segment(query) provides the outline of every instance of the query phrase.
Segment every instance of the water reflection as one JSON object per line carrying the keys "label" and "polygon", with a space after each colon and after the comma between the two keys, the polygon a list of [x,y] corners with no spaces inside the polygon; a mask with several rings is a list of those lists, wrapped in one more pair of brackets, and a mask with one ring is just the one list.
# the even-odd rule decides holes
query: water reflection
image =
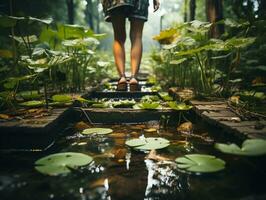
{"label": "water reflection", "polygon": [[174,195],[176,197],[184,193],[189,190],[189,187],[188,176],[184,174],[178,174],[177,170],[176,169],[176,164],[172,161],[166,161],[156,162],[152,160],[146,158],[145,162],[147,171],[148,171],[147,181],[147,185],[145,193],[145,199],[147,200],[151,200],[160,198],[167,197]]}

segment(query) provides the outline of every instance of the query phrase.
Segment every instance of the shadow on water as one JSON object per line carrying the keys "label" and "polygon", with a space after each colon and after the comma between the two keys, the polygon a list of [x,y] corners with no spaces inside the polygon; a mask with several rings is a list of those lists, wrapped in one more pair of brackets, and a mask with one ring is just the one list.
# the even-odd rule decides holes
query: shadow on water
{"label": "shadow on water", "polygon": [[[232,200],[241,199],[245,200],[252,199],[266,199],[265,182],[266,178],[265,165],[265,157],[253,158],[246,158],[235,156],[226,155],[218,152],[213,148],[213,140],[223,141],[221,137],[214,138],[214,133],[219,130],[212,130],[197,124],[194,130],[194,134],[198,134],[203,137],[195,137],[184,134],[177,134],[175,130],[170,128],[168,130],[160,129],[158,122],[150,122],[145,124],[129,125],[130,124],[103,126],[112,128],[114,132],[106,136],[99,136],[93,135],[89,137],[85,137],[71,128],[64,132],[63,137],[56,141],[55,145],[46,152],[41,152],[2,153],[0,164],[0,189],[1,199],[24,199],[28,200],[65,199],[97,200],[104,199],[110,199],[121,200],[130,199],[134,200],[145,199],[149,200],[162,199],[187,199],[191,200],[202,199],[206,200],[211,199],[219,200],[232,199]],[[95,160],[90,165],[82,167],[73,173],[54,177],[43,175],[34,170],[34,161],[43,156],[51,153],[68,151],[71,152],[81,152],[92,156]],[[175,158],[190,153],[204,153],[214,155],[226,161],[226,169],[218,173],[207,175],[198,175],[185,173],[179,170],[174,162]],[[154,137],[158,136],[163,137],[171,141],[171,146],[156,152],[160,159],[149,158],[149,152],[135,151],[125,146],[125,140],[138,137],[142,135]],[[148,132],[143,130],[153,128],[158,131]]]}

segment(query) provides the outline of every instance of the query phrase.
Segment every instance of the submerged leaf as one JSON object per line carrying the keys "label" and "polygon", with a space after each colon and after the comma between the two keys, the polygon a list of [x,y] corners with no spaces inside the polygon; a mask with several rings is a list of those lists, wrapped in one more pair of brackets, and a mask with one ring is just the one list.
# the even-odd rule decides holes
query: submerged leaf
{"label": "submerged leaf", "polygon": [[76,169],[77,167],[86,165],[92,162],[93,158],[87,155],[81,153],[67,152],[65,153],[58,153],[47,156],[40,159],[35,162],[35,169],[40,172],[44,174],[55,176],[57,175],[71,172],[71,169]]}
{"label": "submerged leaf", "polygon": [[217,143],[215,144],[215,148],[221,151],[221,152],[230,154],[248,156],[257,156],[266,154],[266,140],[260,139],[248,139],[244,141],[241,148],[237,145],[233,143],[234,144],[227,144]]}
{"label": "submerged leaf", "polygon": [[180,157],[175,160],[178,164],[177,163],[178,168],[191,172],[208,173],[212,172],[216,172],[224,169],[225,167],[225,161],[222,160],[214,156],[202,154],[191,154]]}

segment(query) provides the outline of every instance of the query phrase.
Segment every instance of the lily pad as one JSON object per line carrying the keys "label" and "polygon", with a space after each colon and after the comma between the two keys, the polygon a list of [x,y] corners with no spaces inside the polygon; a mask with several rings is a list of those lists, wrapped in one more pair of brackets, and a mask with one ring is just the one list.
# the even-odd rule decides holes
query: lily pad
{"label": "lily pad", "polygon": [[19,104],[20,106],[29,107],[39,107],[44,106],[44,101],[41,101],[33,100],[31,101],[27,101]]}
{"label": "lily pad", "polygon": [[164,101],[173,101],[173,97],[169,96],[170,95],[166,92],[160,92],[159,94]]}
{"label": "lily pad", "polygon": [[188,105],[187,105],[184,103],[179,103],[179,104],[173,101],[169,101],[168,104],[171,109],[181,111],[185,111],[189,110],[194,106]]}
{"label": "lily pad", "polygon": [[162,149],[170,145],[170,144],[169,140],[163,138],[157,137],[159,138],[152,137],[148,137],[150,138],[143,138],[133,139],[126,141],[126,145],[127,145],[136,149],[143,150],[161,149]]}
{"label": "lily pad", "polygon": [[151,110],[158,109],[162,109],[162,105],[161,107],[160,103],[156,102],[144,102],[137,104],[132,107],[135,109],[144,109]]}
{"label": "lily pad", "polygon": [[248,139],[244,141],[241,148],[237,145],[233,143],[234,144],[229,144],[217,143],[215,144],[215,148],[224,153],[232,154],[236,155],[251,156],[257,156],[266,154],[266,140],[260,139]]}
{"label": "lily pad", "polygon": [[160,100],[159,96],[155,95],[146,95],[141,98],[141,102],[146,102],[146,101],[150,102],[159,101]]}
{"label": "lily pad", "polygon": [[72,104],[72,102],[53,102],[48,104],[51,106],[54,107],[62,107],[71,106]]}
{"label": "lily pad", "polygon": [[108,106],[108,104],[104,103],[94,103],[89,107],[94,108],[107,108]]}
{"label": "lily pad", "polygon": [[82,134],[83,134],[87,135],[92,134],[102,135],[109,134],[113,132],[113,130],[109,128],[89,128],[84,130],[83,129]]}
{"label": "lily pad", "polygon": [[47,156],[40,159],[35,162],[35,169],[41,173],[49,175],[54,176],[71,172],[71,169],[76,169],[77,167],[86,165],[92,162],[93,158],[87,155],[81,153],[67,152],[65,153],[58,153]]}
{"label": "lily pad", "polygon": [[202,154],[190,154],[182,157],[180,157],[175,160],[177,163],[177,167],[183,170],[190,172],[207,173],[216,172],[224,169],[225,167],[225,161],[222,160],[214,156]]}
{"label": "lily pad", "polygon": [[72,97],[69,95],[65,95],[57,94],[59,95],[54,95],[52,96],[52,100],[55,102],[68,102],[72,101]]}
{"label": "lily pad", "polygon": [[134,106],[136,102],[134,100],[130,101],[132,100],[123,100],[125,101],[120,101],[113,103],[113,107],[116,108],[132,108],[133,104]]}
{"label": "lily pad", "polygon": [[25,100],[40,99],[41,95],[38,91],[21,91],[23,92],[19,92],[18,95],[19,96],[23,98]]}

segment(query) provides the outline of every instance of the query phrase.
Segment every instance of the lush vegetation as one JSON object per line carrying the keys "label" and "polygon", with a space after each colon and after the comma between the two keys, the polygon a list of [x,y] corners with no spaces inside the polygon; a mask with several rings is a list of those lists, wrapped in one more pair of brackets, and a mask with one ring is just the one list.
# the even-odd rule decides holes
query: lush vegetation
{"label": "lush vegetation", "polygon": [[[146,50],[142,68],[155,75],[150,76],[148,82],[154,85],[151,91],[166,90],[170,87],[192,88],[196,95],[202,97],[206,96],[232,98],[232,103],[238,106],[264,112],[265,98],[265,78],[266,72],[264,55],[266,50],[265,41],[265,5],[264,1],[246,0],[224,1],[223,3],[210,1],[178,1],[171,1],[174,7],[162,3],[162,10],[159,14],[162,32],[152,38],[160,43],[160,48],[154,47],[151,53]],[[110,55],[110,39],[111,27],[103,21],[103,17],[99,2],[91,0],[76,1],[72,0],[66,1],[49,2],[41,1],[38,5],[34,2],[28,1],[29,7],[25,6],[22,2],[9,0],[11,1],[3,1],[0,13],[0,29],[1,33],[0,66],[1,87],[0,100],[1,110],[14,109],[18,106],[45,106],[62,104],[52,99],[52,95],[60,93],[82,93],[87,89],[96,87],[106,78],[114,77],[116,75]],[[144,49],[146,49],[146,38],[153,34],[149,24],[147,24],[149,34],[144,34]],[[146,107],[157,108],[157,104],[144,105],[145,102],[134,107],[142,108]],[[118,102],[116,106],[133,106],[133,102]],[[94,102],[96,107],[105,107],[105,104]],[[79,97],[72,97],[72,101]],[[106,88],[111,87],[105,83]],[[152,55],[147,59],[147,54]],[[183,22],[179,20],[183,18]]]}

